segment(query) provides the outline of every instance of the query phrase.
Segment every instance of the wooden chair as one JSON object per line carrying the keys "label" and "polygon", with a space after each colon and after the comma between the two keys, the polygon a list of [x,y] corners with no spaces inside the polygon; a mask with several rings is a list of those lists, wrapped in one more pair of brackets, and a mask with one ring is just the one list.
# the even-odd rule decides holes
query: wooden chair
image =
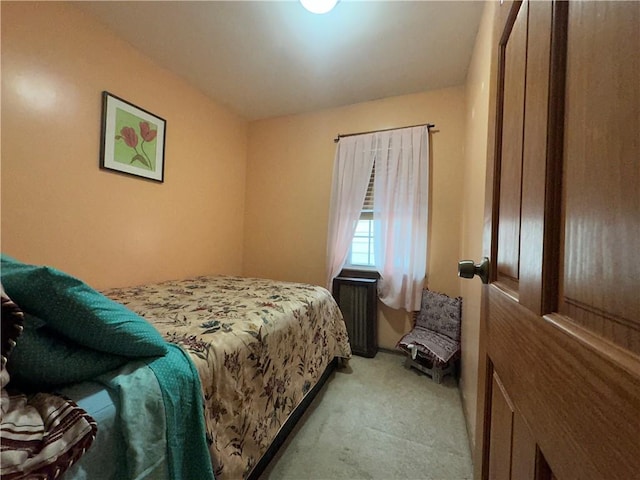
{"label": "wooden chair", "polygon": [[462,300],[460,297],[452,298],[447,295],[424,289],[422,296],[421,310],[414,313],[414,328],[399,340],[397,348],[408,354],[404,364],[409,368],[413,367],[429,375],[436,383],[440,383],[445,375],[454,373],[456,360],[460,357],[461,349],[460,337],[461,329]]}

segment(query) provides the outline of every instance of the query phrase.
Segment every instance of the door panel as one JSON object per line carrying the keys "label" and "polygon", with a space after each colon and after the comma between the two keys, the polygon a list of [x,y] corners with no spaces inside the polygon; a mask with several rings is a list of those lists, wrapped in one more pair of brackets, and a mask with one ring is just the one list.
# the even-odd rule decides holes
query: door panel
{"label": "door panel", "polygon": [[500,480],[509,480],[511,477],[511,458],[513,423],[513,408],[509,399],[496,373],[494,373],[493,378],[491,409],[491,444],[492,446],[489,465],[489,475],[491,479]]}
{"label": "door panel", "polygon": [[520,229],[520,212],[521,190],[523,133],[527,37],[527,9],[525,5],[519,12],[507,41],[505,51],[504,76],[504,101],[512,107],[504,110],[504,128],[502,138],[502,152],[500,202],[500,222],[498,226],[498,272],[505,277],[504,280],[510,282],[511,288],[516,289],[519,275]]}
{"label": "door panel", "polygon": [[536,471],[537,447],[536,442],[527,425],[524,419],[518,412],[514,412],[512,450],[512,473],[511,478],[521,480],[532,480],[536,479]]}
{"label": "door panel", "polygon": [[623,347],[640,355],[640,262],[631,260],[640,247],[640,74],[640,2],[578,2],[570,4],[569,12],[565,141],[565,243],[563,292],[559,311],[582,325]]}
{"label": "door panel", "polygon": [[[488,160],[487,229],[485,252],[495,258],[491,284],[483,288],[479,402],[481,406],[476,458],[478,478],[545,479],[636,479],[640,465],[640,191],[640,2],[570,2],[517,2],[496,14],[495,84],[492,153]],[[512,240],[518,236],[517,254]]]}
{"label": "door panel", "polygon": [[539,200],[545,198],[547,165],[546,159],[548,115],[549,109],[545,100],[549,93],[549,79],[551,38],[549,26],[552,19],[552,3],[546,2],[529,2],[528,43],[526,59],[528,74],[525,81],[526,89],[523,152],[523,177],[527,181],[522,183],[520,270],[520,303],[538,314],[542,311],[542,276],[545,217],[545,204]]}

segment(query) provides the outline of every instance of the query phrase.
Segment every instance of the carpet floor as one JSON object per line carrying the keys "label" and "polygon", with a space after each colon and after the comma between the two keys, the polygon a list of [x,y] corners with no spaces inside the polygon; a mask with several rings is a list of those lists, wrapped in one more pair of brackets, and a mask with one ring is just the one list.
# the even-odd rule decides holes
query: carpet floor
{"label": "carpet floor", "polygon": [[261,476],[259,480],[302,479],[330,480],[351,479],[371,479],[460,480],[472,478],[472,465],[458,388],[455,380],[449,375],[439,385],[417,370],[404,368],[404,357],[388,352],[380,352],[372,359],[354,356],[346,368],[338,369],[333,373]]}

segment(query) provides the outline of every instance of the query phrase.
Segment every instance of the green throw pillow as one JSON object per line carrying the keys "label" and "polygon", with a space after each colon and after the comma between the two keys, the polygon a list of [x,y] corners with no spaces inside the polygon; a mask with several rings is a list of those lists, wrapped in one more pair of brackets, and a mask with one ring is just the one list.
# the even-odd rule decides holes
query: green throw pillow
{"label": "green throw pillow", "polygon": [[68,340],[48,327],[46,323],[30,315],[25,313],[24,324],[24,329],[14,349],[7,365],[7,369],[11,378],[11,384],[16,384],[26,390],[38,390],[92,379],[99,375],[115,369],[130,361],[127,357],[119,356],[89,349]]}
{"label": "green throw pillow", "polygon": [[1,255],[0,268],[1,281],[7,293],[24,311],[44,320],[51,329],[86,347],[104,352],[131,357],[140,357],[164,355],[167,351],[166,343],[158,331],[147,321],[124,306],[107,298],[76,278],[50,267],[24,264],[5,255]]}

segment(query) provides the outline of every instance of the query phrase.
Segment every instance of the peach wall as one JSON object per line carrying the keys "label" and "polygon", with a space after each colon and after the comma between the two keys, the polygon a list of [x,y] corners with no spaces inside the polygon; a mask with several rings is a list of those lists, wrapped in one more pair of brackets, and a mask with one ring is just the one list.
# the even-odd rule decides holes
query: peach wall
{"label": "peach wall", "polygon": [[[460,87],[390,98],[306,114],[259,121],[250,124],[247,171],[244,258],[245,275],[267,277],[325,285],[326,241],[336,134],[381,129],[429,122],[437,124],[437,131],[432,134],[431,225],[429,252],[428,279],[430,288],[452,295],[459,295],[457,269],[462,203],[463,143],[465,123],[464,114],[464,88]],[[394,348],[397,341],[410,327],[406,312],[382,307],[379,316],[379,342],[381,347]]]}
{"label": "peach wall", "polygon": [[[477,262],[481,259],[483,250],[482,242],[484,222],[484,203],[489,105],[489,91],[493,22],[495,2],[486,2],[467,77],[466,90],[466,130],[464,164],[464,198],[462,214],[462,227],[460,249],[462,258],[472,259]],[[463,300],[462,351],[460,388],[472,452],[475,435],[478,370],[481,282],[475,277],[473,280],[460,280],[460,289]]]}
{"label": "peach wall", "polygon": [[[2,134],[2,251],[27,262],[50,264],[80,277],[98,288],[126,285],[209,272],[239,274],[242,270],[244,191],[246,167],[247,123],[212,101],[177,76],[153,63],[87,14],[68,4],[53,2],[2,2]],[[99,169],[101,93],[105,89],[166,119],[165,183],[160,184]]]}

